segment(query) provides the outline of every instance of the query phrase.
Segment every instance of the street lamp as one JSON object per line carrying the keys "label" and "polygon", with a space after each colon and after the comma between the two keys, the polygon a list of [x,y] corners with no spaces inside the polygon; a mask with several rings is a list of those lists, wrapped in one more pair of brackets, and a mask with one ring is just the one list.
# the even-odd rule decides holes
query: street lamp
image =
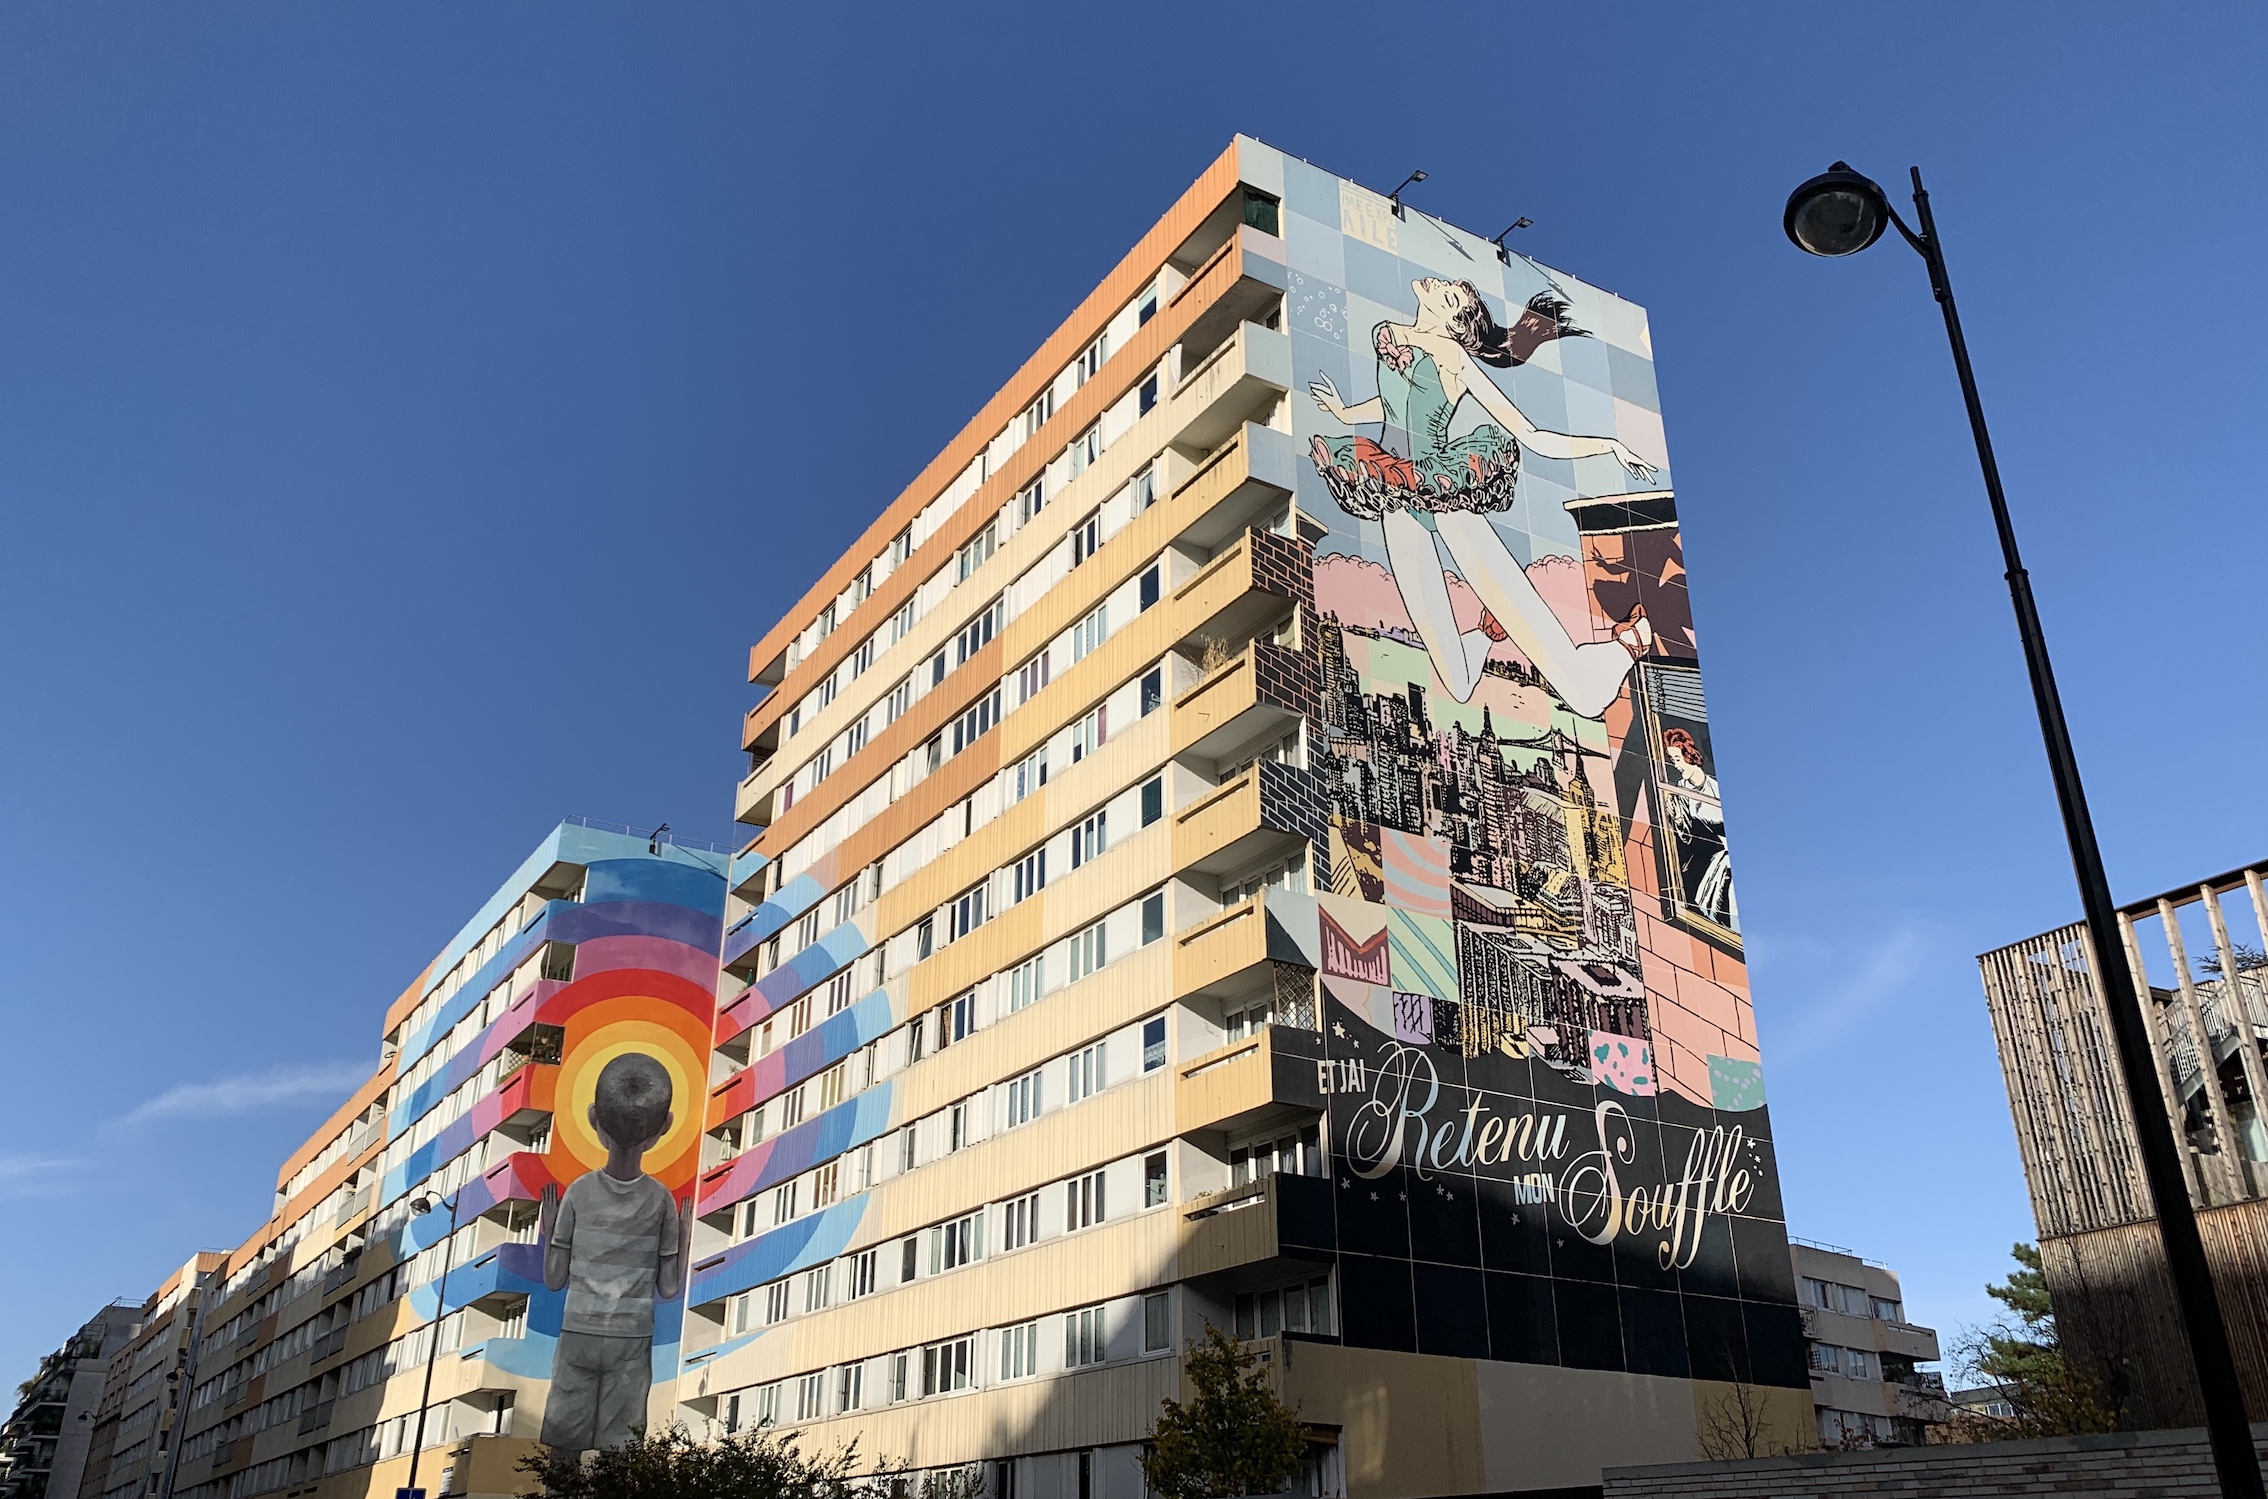
{"label": "street lamp", "polygon": [[[412,1457],[406,1485],[396,1490],[396,1499],[425,1499],[424,1491],[417,1486],[417,1477],[442,1326],[446,1318],[446,1280],[451,1267],[461,1192],[445,1199],[449,1214],[449,1232],[444,1241],[443,1269],[437,1287],[437,1308],[432,1324],[421,1398],[412,1446]],[[438,1203],[433,1196],[421,1194],[409,1203],[413,1213],[421,1217],[430,1213]]]}
{"label": "street lamp", "polygon": [[2098,981],[2113,1028],[2141,1154],[2204,1407],[2222,1493],[2230,1499],[2264,1499],[2262,1479],[2224,1324],[2221,1317],[2130,968],[2124,961],[2116,915],[2026,570],[2022,565],[1934,221],[1917,166],[1911,172],[1919,232],[1907,228],[1879,185],[1838,160],[1828,171],[1799,185],[1787,201],[1782,225],[1792,243],[1809,254],[1837,258],[1869,248],[1892,225],[1923,258],[1945,323],[1998,535],[2031,684],[2078,883]]}

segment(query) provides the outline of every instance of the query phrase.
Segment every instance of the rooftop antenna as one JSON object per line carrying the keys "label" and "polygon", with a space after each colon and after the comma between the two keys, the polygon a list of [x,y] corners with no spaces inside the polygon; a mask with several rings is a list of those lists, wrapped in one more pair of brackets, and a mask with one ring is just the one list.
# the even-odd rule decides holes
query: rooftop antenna
{"label": "rooftop antenna", "polygon": [[1511,234],[1521,229],[1532,227],[1532,220],[1522,215],[1498,235],[1492,238],[1491,243],[1496,246],[1499,260],[1509,264],[1510,254],[1505,242]]}
{"label": "rooftop antenna", "polygon": [[1412,185],[1422,183],[1427,180],[1429,174],[1420,168],[1414,171],[1389,194],[1389,200],[1393,213],[1398,217],[1402,216],[1403,208],[1401,201],[1401,193]]}
{"label": "rooftop antenna", "polygon": [[649,854],[657,857],[659,853],[659,841],[662,835],[670,831],[670,825],[665,822],[655,829],[649,838]]}

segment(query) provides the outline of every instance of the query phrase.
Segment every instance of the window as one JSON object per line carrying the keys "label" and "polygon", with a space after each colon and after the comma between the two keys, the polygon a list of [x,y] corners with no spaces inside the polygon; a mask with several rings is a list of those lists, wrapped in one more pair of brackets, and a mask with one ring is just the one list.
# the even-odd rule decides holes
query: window
{"label": "window", "polygon": [[887,1365],[887,1398],[891,1403],[901,1402],[908,1397],[908,1374],[909,1356],[903,1352],[890,1356]]}
{"label": "window", "polygon": [[973,1028],[975,994],[973,990],[964,993],[936,1008],[938,1031],[938,1051],[966,1038]]}
{"label": "window", "polygon": [[910,708],[913,696],[914,680],[909,677],[900,682],[889,694],[885,706],[885,723],[893,723]]}
{"label": "window", "polygon": [[1872,1316],[1876,1319],[1894,1322],[1903,1322],[1902,1302],[1881,1298],[1870,1298]]}
{"label": "window", "polygon": [[908,1126],[901,1133],[900,1172],[913,1170],[916,1163],[916,1135],[913,1126]]}
{"label": "window", "polygon": [[539,976],[542,980],[563,982],[571,981],[574,974],[575,944],[548,941],[544,946]]}
{"label": "window", "polygon": [[851,669],[854,679],[871,666],[877,653],[878,636],[869,636],[854,652],[851,661]]}
{"label": "window", "polygon": [[1102,540],[1100,533],[1101,517],[1099,510],[1090,513],[1071,530],[1072,552],[1072,566],[1076,568],[1098,551]]}
{"label": "window", "polygon": [[990,642],[1003,622],[1004,608],[1002,600],[996,598],[990,606],[970,621],[956,636],[951,648],[952,666],[957,668]]}
{"label": "window", "polygon": [[845,1096],[847,1066],[839,1063],[823,1074],[820,1080],[819,1107],[823,1110],[834,1107],[842,1102]]}
{"label": "window", "polygon": [[1105,1173],[1097,1170],[1067,1182],[1066,1231],[1081,1230],[1105,1219]]}
{"label": "window", "polygon": [[1001,1380],[1009,1380],[1028,1377],[1036,1373],[1037,1323],[1033,1322],[1001,1330]]}
{"label": "window", "polygon": [[1044,649],[1040,654],[1024,664],[1018,671],[1017,682],[1017,700],[1019,705],[1030,700],[1046,687],[1051,679],[1051,653]]}
{"label": "window", "polygon": [[839,1197],[840,1162],[829,1162],[814,1173],[813,1209],[818,1210],[833,1205]]}
{"label": "window", "polygon": [[1071,647],[1073,663],[1081,660],[1102,644],[1109,636],[1108,607],[1106,603],[1099,606],[1080,621],[1073,629]]}
{"label": "window", "polygon": [[1008,986],[1009,1009],[1011,1013],[1018,1011],[1037,1001],[1044,993],[1044,953],[1027,961],[1010,971]]}
{"label": "window", "polygon": [[1076,1103],[1102,1090],[1106,1085],[1106,1062],[1107,1042],[1098,1042],[1072,1055],[1068,1063],[1069,1080],[1067,1094],[1067,1103]]}
{"label": "window", "polygon": [[806,1273],[805,1278],[804,1312],[809,1313],[825,1309],[829,1303],[829,1280],[828,1267],[821,1266]]}
{"label": "window", "polygon": [[917,1268],[918,1238],[908,1237],[902,1244],[900,1284],[909,1283],[916,1278]]}
{"label": "window", "polygon": [[1168,1172],[1168,1158],[1166,1152],[1157,1152],[1145,1158],[1143,1165],[1144,1177],[1144,1208],[1163,1206],[1169,1201]]}
{"label": "window", "polygon": [[1022,414],[1023,434],[1026,439],[1036,435],[1052,416],[1054,411],[1053,390],[1051,386]]}
{"label": "window", "polygon": [[892,645],[909,634],[913,626],[915,605],[913,600],[909,599],[893,615],[888,626]]}
{"label": "window", "polygon": [[1158,403],[1160,392],[1159,376],[1154,372],[1141,382],[1139,389],[1138,406],[1139,414],[1146,414],[1155,408]]}
{"label": "window", "polygon": [[799,1035],[809,1029],[812,1022],[812,1002],[808,995],[796,1001],[789,1011],[789,1036]]}
{"label": "window", "polygon": [[1329,1281],[1325,1278],[1236,1296],[1234,1306],[1235,1335],[1241,1339],[1273,1336],[1281,1331],[1308,1332],[1328,1336],[1331,1332]]}
{"label": "window", "polygon": [[739,1237],[744,1239],[755,1235],[759,1229],[761,1202],[756,1199],[751,1199],[741,1204],[740,1215],[740,1230]]}
{"label": "window", "polygon": [[957,940],[982,926],[989,918],[989,882],[976,884],[954,900],[950,907],[950,940]]}
{"label": "window", "polygon": [[1037,1069],[1009,1082],[1007,1086],[1007,1127],[1014,1128],[1029,1122],[1040,1115],[1043,1108],[1043,1073]]}
{"label": "window", "polygon": [[951,747],[950,753],[957,755],[974,743],[1000,720],[1002,692],[996,687],[992,692],[984,696],[955,720],[950,729]]}
{"label": "window", "polygon": [[1271,236],[1279,234],[1278,200],[1248,188],[1244,191],[1243,223]]}
{"label": "window", "polygon": [[1142,1302],[1144,1335],[1143,1352],[1159,1352],[1169,1348],[1171,1340],[1169,1294],[1164,1291],[1145,1295]]}
{"label": "window", "polygon": [[1107,808],[1096,810],[1071,830],[1071,866],[1076,869],[1104,852],[1108,844],[1107,812]]}
{"label": "window", "polygon": [[1036,478],[1017,494],[1019,524],[1026,523],[1044,508],[1045,501],[1042,478]]}
{"label": "window", "polygon": [[753,1292],[732,1297],[729,1304],[729,1325],[731,1335],[746,1333],[751,1327],[754,1315]]}
{"label": "window", "polygon": [[796,1420],[803,1421],[816,1419],[824,1415],[825,1378],[823,1374],[811,1374],[796,1381]]}
{"label": "window", "polygon": [[948,1153],[957,1151],[972,1142],[968,1131],[967,1106],[965,1102],[953,1104],[947,1112],[948,1124]]}
{"label": "window", "polygon": [[790,1181],[774,1190],[774,1226],[789,1223],[797,1214],[799,1181]]}
{"label": "window", "polygon": [[996,526],[989,523],[959,551],[957,561],[957,578],[964,581],[993,556],[997,548]]}
{"label": "window", "polygon": [[1107,704],[1099,704],[1074,724],[1071,731],[1070,754],[1072,763],[1078,763],[1101,747],[1108,739]]}
{"label": "window", "polygon": [[933,953],[935,944],[934,937],[934,922],[932,917],[923,917],[916,927],[916,961],[928,959]]}
{"label": "window", "polygon": [[757,1398],[757,1419],[759,1424],[776,1423],[779,1418],[781,1403],[781,1386],[776,1383],[760,1389]]}
{"label": "window", "polygon": [[1147,673],[1141,678],[1139,689],[1139,715],[1145,717],[1163,706],[1163,668],[1157,668]]}
{"label": "window", "polygon": [[843,1367],[839,1372],[838,1383],[837,1409],[842,1412],[855,1412],[863,1407],[863,1385],[864,1363],[854,1363]]}
{"label": "window", "polygon": [[786,1319],[789,1313],[790,1301],[790,1283],[784,1280],[772,1284],[766,1288],[765,1321],[767,1325],[778,1323]]}
{"label": "window", "polygon": [[870,1249],[850,1258],[847,1263],[846,1280],[846,1300],[857,1299],[873,1293],[876,1287],[878,1251]]}
{"label": "window", "polygon": [[826,1011],[829,1016],[839,1013],[850,1005],[853,999],[854,975],[847,969],[828,981]]}
{"label": "window", "polygon": [[1143,1048],[1142,1069],[1145,1073],[1162,1068],[1166,1062],[1166,1026],[1163,1016],[1144,1022],[1142,1033]]}
{"label": "window", "polygon": [[973,1340],[965,1337],[923,1349],[922,1395],[927,1396],[967,1389]]}
{"label": "window", "polygon": [[1083,352],[1076,363],[1076,382],[1081,386],[1096,375],[1109,355],[1107,335],[1098,339]]}
{"label": "window", "polygon": [[1069,940],[1069,970],[1067,982],[1075,982],[1105,966],[1106,958],[1105,929],[1104,923],[1099,922],[1071,936]]}
{"label": "window", "polygon": [[1098,424],[1092,424],[1075,438],[1068,449],[1072,476],[1076,476],[1082,473],[1099,458],[1102,448]]}
{"label": "window", "polygon": [[1129,486],[1132,512],[1139,515],[1156,502],[1156,469],[1147,467],[1134,477]]}
{"label": "window", "polygon": [[794,942],[799,951],[816,943],[819,937],[821,914],[816,907],[799,918],[796,926]]}
{"label": "window", "polygon": [[1027,855],[1013,867],[1012,878],[1011,904],[1019,903],[1042,890],[1046,883],[1046,851],[1043,847]]}
{"label": "window", "polygon": [[1156,315],[1160,305],[1160,291],[1154,285],[1143,294],[1137,308],[1137,326],[1144,325]]}
{"label": "window", "polygon": [[781,1096],[781,1129],[786,1130],[801,1123],[803,1116],[805,1097],[804,1089],[798,1087]]}
{"label": "window", "polygon": [[1065,1316],[1065,1365],[1069,1368],[1076,1368],[1103,1362],[1105,1355],[1104,1307],[1096,1306],[1070,1313]]}
{"label": "window", "polygon": [[1163,779],[1160,775],[1143,784],[1141,788],[1141,826],[1148,827],[1162,818],[1164,803]]}
{"label": "window", "polygon": [[1032,1193],[1011,1200],[1003,1205],[1003,1250],[1013,1250],[1037,1241],[1038,1235],[1039,1194]]}
{"label": "window", "polygon": [[1146,897],[1141,905],[1141,943],[1147,945],[1163,938],[1165,927],[1165,894],[1161,891]]}

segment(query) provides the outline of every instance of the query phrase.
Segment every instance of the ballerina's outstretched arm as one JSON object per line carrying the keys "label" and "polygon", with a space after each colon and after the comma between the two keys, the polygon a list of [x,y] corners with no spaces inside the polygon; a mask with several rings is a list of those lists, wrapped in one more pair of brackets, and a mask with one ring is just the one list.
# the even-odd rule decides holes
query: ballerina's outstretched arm
{"label": "ballerina's outstretched arm", "polygon": [[1465,391],[1529,450],[1544,458],[1573,459],[1604,454],[1614,456],[1636,479],[1651,480],[1658,467],[1641,458],[1614,437],[1573,435],[1541,429],[1487,375],[1468,354],[1459,349],[1454,356]]}
{"label": "ballerina's outstretched arm", "polygon": [[1327,375],[1319,377],[1308,386],[1310,394],[1320,408],[1340,421],[1352,425],[1384,422],[1384,410],[1382,398],[1375,396],[1353,406],[1344,405],[1334,383]]}

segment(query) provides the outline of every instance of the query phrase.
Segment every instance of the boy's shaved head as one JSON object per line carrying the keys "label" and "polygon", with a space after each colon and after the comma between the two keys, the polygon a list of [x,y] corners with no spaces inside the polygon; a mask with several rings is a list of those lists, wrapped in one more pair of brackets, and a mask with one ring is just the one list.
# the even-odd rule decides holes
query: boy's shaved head
{"label": "boy's shaved head", "polygon": [[673,1085],[668,1071],[653,1057],[638,1053],[625,1053],[606,1063],[598,1078],[592,1110],[593,1122],[612,1144],[625,1146],[656,1141],[667,1128],[673,1105]]}

